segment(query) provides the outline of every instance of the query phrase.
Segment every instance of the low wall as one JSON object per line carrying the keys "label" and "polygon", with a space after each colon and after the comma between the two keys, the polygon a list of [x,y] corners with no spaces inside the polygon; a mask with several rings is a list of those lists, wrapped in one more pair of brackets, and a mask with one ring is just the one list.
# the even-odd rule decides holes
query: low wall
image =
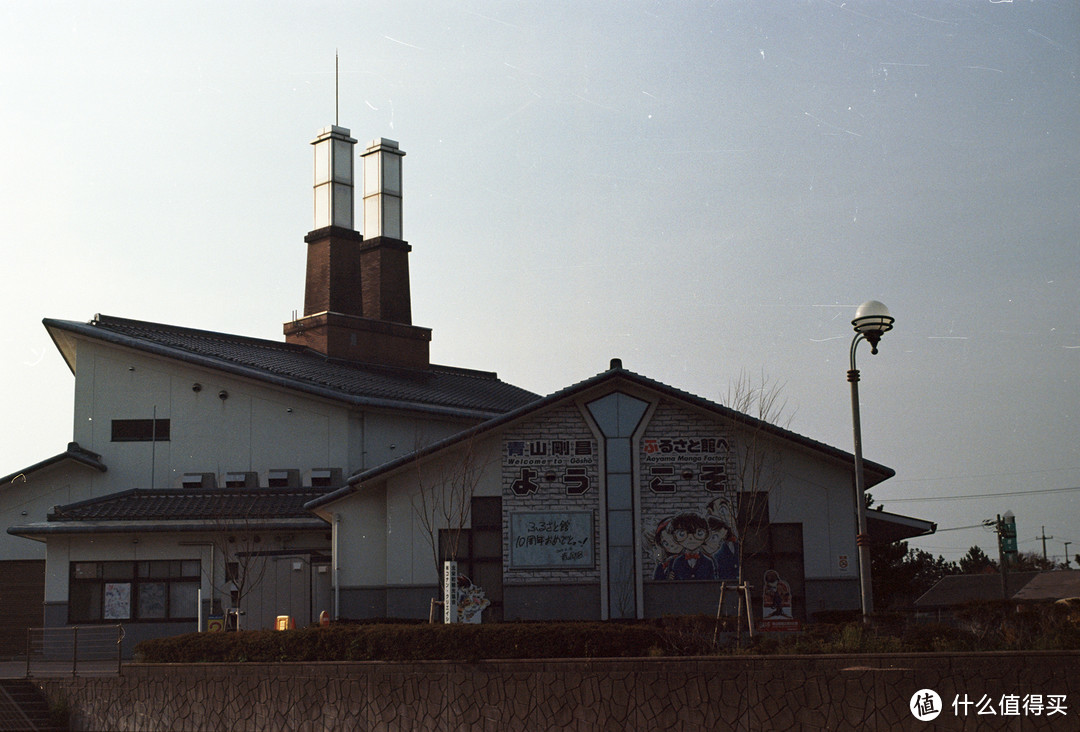
{"label": "low wall", "polygon": [[[1080,725],[1080,652],[846,656],[725,657],[702,659],[625,659],[399,663],[395,662],[244,664],[129,664],[120,677],[37,680],[53,704],[64,703],[72,710],[72,730],[448,730],[647,729],[702,730],[967,729],[992,730],[1077,729]],[[933,688],[942,698],[943,712],[932,724],[915,719],[909,706],[916,690]],[[972,702],[989,699],[998,714],[979,715],[975,704],[955,714],[952,701],[958,696]],[[1038,715],[1032,705],[1011,715],[1009,698],[1033,701],[1033,694],[1043,703]],[[1049,695],[1064,695],[1065,715],[1048,713]]]}

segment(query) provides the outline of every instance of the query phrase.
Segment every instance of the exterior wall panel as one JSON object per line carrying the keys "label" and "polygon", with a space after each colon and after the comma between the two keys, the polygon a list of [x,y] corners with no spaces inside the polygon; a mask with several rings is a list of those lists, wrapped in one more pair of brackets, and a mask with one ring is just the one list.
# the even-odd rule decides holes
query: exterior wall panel
{"label": "exterior wall panel", "polygon": [[13,655],[21,652],[25,649],[26,627],[41,627],[44,617],[45,560],[0,560],[0,586],[3,590],[0,594],[0,616],[4,621],[0,628],[0,655]]}

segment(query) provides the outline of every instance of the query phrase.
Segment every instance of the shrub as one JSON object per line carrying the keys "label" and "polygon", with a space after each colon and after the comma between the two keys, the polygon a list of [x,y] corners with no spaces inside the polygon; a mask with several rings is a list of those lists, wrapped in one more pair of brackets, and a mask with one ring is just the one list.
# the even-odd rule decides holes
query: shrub
{"label": "shrub", "polygon": [[662,629],[646,624],[623,625],[598,623],[507,623],[482,626],[413,624],[339,625],[282,631],[243,631],[232,633],[199,633],[149,640],[140,643],[137,651],[146,662],[245,662],[399,660],[468,660],[510,658],[585,658],[647,656],[652,649],[675,649],[686,645],[679,636],[667,637]]}
{"label": "shrub", "polygon": [[1018,613],[1010,606],[997,602],[970,606],[957,614],[961,627],[932,623],[903,623],[901,617],[886,618],[869,628],[857,620],[840,624],[813,623],[799,633],[758,635],[737,646],[732,623],[719,635],[716,619],[705,616],[670,616],[644,621],[574,622],[511,622],[482,625],[436,625],[419,622],[334,623],[329,626],[282,631],[246,631],[223,633],[198,633],[144,641],[136,647],[136,656],[148,662],[282,662],[286,661],[449,660],[472,662],[480,659],[702,656],[724,653],[769,653],[792,654],[917,652],[1066,649],[1080,651],[1080,626],[1072,621],[1070,607],[1050,605],[1023,606]]}

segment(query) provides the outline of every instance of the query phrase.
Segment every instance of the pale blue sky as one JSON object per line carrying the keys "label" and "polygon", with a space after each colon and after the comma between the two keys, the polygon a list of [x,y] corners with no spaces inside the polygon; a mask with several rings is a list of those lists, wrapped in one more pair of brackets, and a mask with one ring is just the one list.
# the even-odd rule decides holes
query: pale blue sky
{"label": "pale blue sky", "polygon": [[[898,319],[875,358],[860,350],[865,453],[899,474],[873,493],[887,508],[936,521],[944,528],[972,525],[1010,509],[1017,514],[1021,550],[1041,550],[1040,528],[1053,535],[1048,553],[1080,552],[1079,492],[927,502],[926,498],[1080,487],[1080,7],[1074,2],[791,1],[718,2],[0,3],[0,222],[6,327],[0,338],[0,475],[60,452],[71,436],[72,378],[39,322],[44,316],[88,321],[95,312],[277,339],[283,322],[303,305],[304,234],[311,228],[311,138],[334,118],[333,52],[340,52],[340,121],[357,139],[396,138],[405,152],[405,237],[412,244],[413,322],[433,329],[432,357],[436,362],[497,371],[505,380],[544,394],[597,373],[616,355],[626,367],[707,398],[718,399],[741,371],[769,373],[796,409],[793,430],[850,451],[851,421],[846,371],[853,310],[864,299],[881,299]],[[975,542],[995,554],[992,536],[980,529],[944,532],[917,544],[954,559]]]}

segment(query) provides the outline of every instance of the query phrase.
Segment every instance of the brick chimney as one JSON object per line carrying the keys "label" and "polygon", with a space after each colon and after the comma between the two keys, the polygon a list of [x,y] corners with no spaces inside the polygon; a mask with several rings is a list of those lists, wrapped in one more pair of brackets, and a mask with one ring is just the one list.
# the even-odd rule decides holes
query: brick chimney
{"label": "brick chimney", "polygon": [[314,204],[315,228],[304,238],[308,245],[304,316],[283,325],[287,342],[306,346],[334,358],[374,364],[426,369],[429,365],[430,330],[412,325],[408,267],[408,254],[412,249],[402,238],[401,152],[396,141],[381,139],[370,142],[364,153],[364,236],[353,228],[353,148],[356,142],[345,127],[332,126],[322,129],[314,141],[315,159]]}

